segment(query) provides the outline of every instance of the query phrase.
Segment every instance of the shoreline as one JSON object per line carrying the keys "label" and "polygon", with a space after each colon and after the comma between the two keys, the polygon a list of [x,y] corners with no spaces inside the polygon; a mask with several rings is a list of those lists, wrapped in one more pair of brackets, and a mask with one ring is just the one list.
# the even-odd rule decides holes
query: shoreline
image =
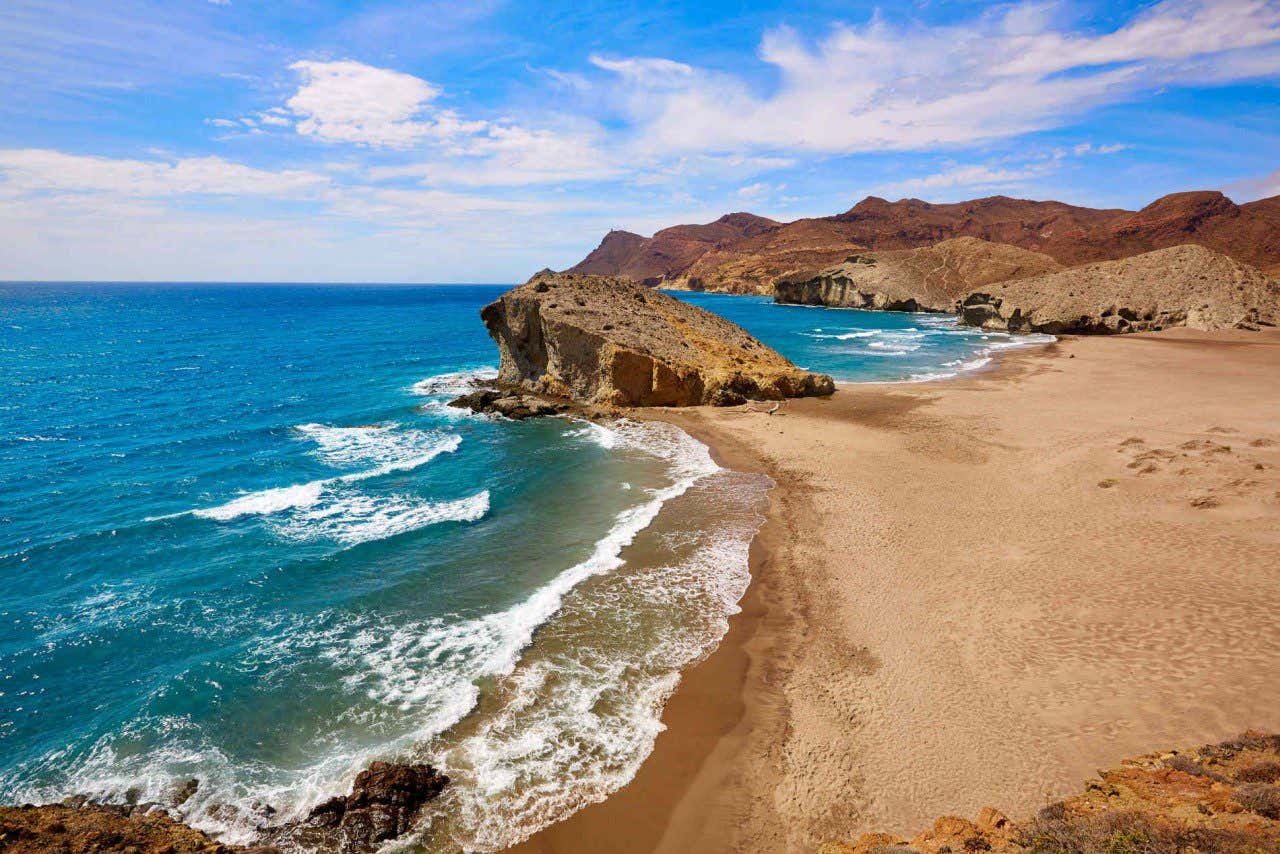
{"label": "shoreline", "polygon": [[[950,730],[947,706],[930,706],[929,687],[899,659],[921,656],[891,633],[849,631],[847,609],[860,573],[815,573],[797,564],[840,536],[819,523],[828,472],[776,452],[804,450],[786,442],[793,426],[804,428],[795,442],[816,442],[828,431],[856,433],[854,445],[884,441],[895,447],[880,449],[892,465],[894,453],[924,451],[948,464],[963,463],[966,449],[998,455],[1011,443],[975,432],[970,422],[1033,386],[1035,399],[1025,404],[1051,406],[1054,400],[1071,402],[1057,387],[1101,375],[1142,383],[1147,376],[1165,374],[1159,389],[1137,394],[1154,399],[1159,416],[1137,425],[1139,401],[1110,400],[1092,419],[1082,399],[1082,424],[1098,433],[1190,432],[1191,424],[1167,424],[1165,416],[1183,408],[1177,397],[1227,382],[1252,390],[1257,399],[1231,414],[1252,417],[1256,441],[1280,441],[1280,419],[1265,417],[1270,401],[1280,407],[1280,382],[1258,371],[1280,366],[1280,333],[1185,333],[1066,339],[1041,347],[1000,353],[993,365],[937,383],[843,384],[831,400],[787,401],[778,418],[743,411],[657,410],[650,417],[675,424],[711,448],[717,463],[738,470],[769,474],[774,481],[765,521],[751,546],[752,582],[728,633],[712,656],[682,674],[682,680],[662,715],[667,727],[630,785],[513,848],[516,852],[803,850],[829,839],[851,839],[867,829],[910,833],[942,813],[967,812],[992,804],[1016,817],[1030,814],[1051,795],[1071,791],[1094,770],[1126,756],[1177,744],[1223,738],[1249,726],[1280,728],[1280,719],[1260,709],[1258,691],[1272,708],[1280,707],[1280,690],[1256,684],[1246,690],[1193,665],[1188,689],[1231,695],[1214,699],[1225,707],[1205,712],[1206,699],[1184,702],[1174,712],[1135,696],[1128,704],[1121,698],[1082,717],[1069,697],[1054,697],[1053,713],[1019,711],[1000,696],[986,696],[1009,726],[999,734],[1009,745],[988,750],[965,748],[965,738],[1001,728],[974,716],[969,703],[957,717],[977,730],[930,735],[923,749],[900,743],[880,750],[866,740],[910,738],[910,725],[887,726],[894,718],[869,697],[861,681],[915,698],[902,709]],[[1258,530],[1258,512],[1271,522],[1280,493],[1273,499],[1262,493],[1228,503],[1248,504],[1244,519],[1238,511],[1212,509],[1268,551],[1238,571],[1257,573],[1280,560],[1280,540]],[[1097,674],[1088,671],[1148,669],[1170,678],[1160,664],[1170,649],[1120,648],[1106,662],[1070,662],[1096,693]],[[1269,630],[1245,644],[1256,662],[1280,666],[1280,633]],[[864,604],[858,617],[911,633],[911,620]],[[1280,571],[1260,580],[1262,604],[1280,605]],[[880,569],[870,587],[903,603],[904,590]],[[1059,669],[1036,677],[1040,694],[1062,692],[1054,686],[1072,681]],[[1128,490],[1101,488],[1101,480],[1074,499],[1107,501]],[[1126,508],[1149,522],[1156,494],[1136,495],[1135,506]],[[1242,428],[1212,424],[1214,407],[1185,417],[1207,421],[1198,428],[1237,431]],[[1003,679],[1014,679],[1011,695],[1027,687],[1018,683],[1018,669],[1035,671],[1037,657],[1031,656]],[[1168,373],[1205,373],[1204,383],[1170,381]],[[931,511],[903,527],[942,522],[946,517]],[[1111,463],[1097,447],[1089,447],[1089,466]],[[804,696],[830,688],[834,693],[820,702]],[[1053,423],[1052,414],[1032,419],[1036,427]],[[983,685],[993,695],[1001,690],[1001,679]],[[883,792],[876,781],[899,772]],[[1089,724],[1084,735],[1070,736],[1070,728]],[[820,720],[835,707],[848,704],[831,720]],[[950,678],[946,661],[931,663]],[[935,418],[934,408],[956,409]],[[1224,403],[1231,389],[1214,393]],[[1001,604],[1018,611],[1017,599]]]}

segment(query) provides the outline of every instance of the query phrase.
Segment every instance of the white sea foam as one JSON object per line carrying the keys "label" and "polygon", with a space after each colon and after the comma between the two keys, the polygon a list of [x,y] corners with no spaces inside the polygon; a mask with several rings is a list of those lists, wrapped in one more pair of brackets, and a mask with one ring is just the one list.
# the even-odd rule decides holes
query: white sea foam
{"label": "white sea foam", "polygon": [[489,366],[468,370],[446,373],[426,378],[415,383],[411,388],[412,393],[421,396],[449,395],[454,396],[464,394],[474,389],[478,383],[495,379],[498,375],[498,370]]}
{"label": "white sea foam", "polygon": [[447,809],[450,838],[466,851],[498,851],[622,787],[633,778],[663,728],[661,711],[679,681],[679,670],[710,652],[722,638],[750,579],[746,555],[758,521],[751,503],[762,494],[762,479],[728,471],[700,481],[699,489],[727,514],[711,526],[691,519],[687,528],[659,538],[680,550],[680,558],[636,572],[608,573],[599,582],[565,593],[580,621],[588,616],[594,632],[586,639],[568,629],[532,650],[500,685],[499,698],[470,735],[453,742],[443,738],[435,747],[434,758],[457,782]]}
{"label": "white sea foam", "polygon": [[304,423],[296,428],[300,436],[317,444],[316,455],[334,467],[373,463],[372,467],[328,478],[319,479],[304,483],[249,492],[220,505],[157,517],[148,517],[147,521],[189,515],[224,522],[247,516],[264,516],[313,507],[322,501],[333,502],[345,486],[400,471],[410,471],[425,465],[442,454],[455,452],[461,444],[461,436],[414,430],[397,430],[395,425],[346,428]]}
{"label": "white sea foam", "polygon": [[247,515],[267,515],[295,508],[307,507],[315,504],[333,480],[317,480],[312,482],[285,487],[267,489],[249,493],[218,506],[190,511],[191,515],[218,521],[228,521]]}
{"label": "white sea foam", "polygon": [[841,340],[850,340],[867,337],[875,336],[879,330],[866,330],[842,333],[824,333],[820,330],[816,330],[812,332],[805,332],[799,333],[805,336],[820,339]]}
{"label": "white sea foam", "polygon": [[454,501],[433,502],[406,495],[373,496],[357,492],[337,494],[332,501],[287,516],[272,525],[275,531],[286,538],[303,541],[325,539],[348,545],[353,545],[387,538],[444,522],[454,521],[463,522],[480,520],[489,511],[489,492],[485,490],[472,496]]}
{"label": "white sea foam", "polygon": [[[741,521],[732,531],[690,520],[687,536],[670,536],[671,547],[692,553],[665,566],[619,574],[623,551],[657,516],[664,505],[694,488],[709,490],[723,478],[745,477],[718,469],[705,446],[670,426],[625,422],[609,427],[589,425],[589,437],[621,453],[657,457],[668,465],[667,485],[644,491],[641,503],[621,511],[587,557],[514,605],[495,613],[464,619],[453,617],[390,625],[373,614],[340,618],[323,614],[263,627],[261,643],[251,645],[245,666],[264,674],[323,661],[344,672],[339,690],[373,701],[372,709],[395,709],[415,724],[375,742],[344,739],[345,723],[322,737],[314,759],[292,767],[248,766],[224,753],[187,719],[141,719],[127,731],[102,737],[67,774],[31,775],[61,780],[46,791],[24,791],[23,798],[44,801],[71,790],[118,803],[129,788],[141,788],[143,800],[163,800],[174,780],[197,776],[202,786],[180,812],[185,819],[234,843],[250,843],[265,818],[255,804],[268,803],[280,811],[271,821],[289,820],[350,785],[351,776],[373,759],[403,754],[425,740],[442,737],[477,705],[483,680],[498,679],[504,699],[470,739],[437,742],[435,760],[458,781],[440,807],[448,809],[460,835],[457,844],[472,851],[500,847],[615,790],[631,779],[661,730],[660,711],[678,681],[678,670],[716,646],[748,581],[746,554],[756,520]],[[354,543],[363,536],[387,536],[407,525],[482,516],[489,506],[486,492],[459,501],[422,504],[404,496],[371,497],[340,483],[323,489],[315,502],[288,507],[271,523]],[[605,638],[622,645],[615,649],[570,642],[555,656],[526,655],[537,631],[561,614],[572,595],[574,615],[617,621],[613,631],[590,632],[585,639]],[[634,633],[635,608],[647,609],[655,622],[684,613],[687,626],[657,628],[643,643]],[[759,494],[738,481],[725,480],[725,502]],[[164,733],[156,747],[138,753],[129,744],[158,731]],[[71,753],[46,756],[47,771],[61,767]],[[346,438],[317,453],[346,454]],[[581,589],[590,577],[606,582]]]}

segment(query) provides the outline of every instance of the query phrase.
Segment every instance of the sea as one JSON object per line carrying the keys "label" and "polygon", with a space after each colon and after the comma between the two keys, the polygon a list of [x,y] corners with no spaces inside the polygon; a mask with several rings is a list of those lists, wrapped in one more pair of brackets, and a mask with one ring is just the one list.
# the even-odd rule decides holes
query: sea
{"label": "sea", "polygon": [[[109,803],[161,803],[186,822],[239,844],[349,788],[354,775],[374,759],[429,761],[453,780],[416,829],[411,846],[441,851],[497,851],[617,790],[632,778],[662,729],[661,713],[683,670],[715,650],[750,580],[747,556],[771,484],[765,476],[722,469],[704,445],[668,425],[625,421],[607,426],[558,418],[513,422],[449,408],[446,401],[496,372],[497,354],[477,314],[505,285],[5,284],[0,292],[0,802],[49,802],[80,794]],[[675,294],[738,323],[800,365],[851,382],[929,381],[981,368],[1000,350],[1041,341],[959,328],[952,317],[779,306],[762,297]],[[179,786],[194,778],[196,794],[174,807]]]}

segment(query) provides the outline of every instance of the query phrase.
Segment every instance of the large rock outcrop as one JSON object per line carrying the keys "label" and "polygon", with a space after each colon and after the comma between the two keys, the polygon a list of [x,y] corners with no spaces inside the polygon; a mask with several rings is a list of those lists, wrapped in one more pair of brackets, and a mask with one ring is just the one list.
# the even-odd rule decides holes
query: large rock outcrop
{"label": "large rock outcrop", "polygon": [[873,251],[855,254],[815,275],[779,279],[775,286],[775,302],[784,303],[897,311],[951,311],[960,296],[991,284],[1058,271],[1062,267],[1050,257],[1041,253],[971,237],[959,237],[918,249]]}
{"label": "large rock outcrop", "polygon": [[628,280],[571,274],[540,274],[482,309],[481,317],[499,348],[501,362],[496,387],[545,397],[606,406],[644,406],[731,405],[750,399],[775,399],[829,394],[835,389],[830,377],[801,370],[736,325],[706,311]]}
{"label": "large rock outcrop", "polygon": [[301,848],[308,850],[340,851],[344,854],[366,854],[408,833],[413,827],[425,805],[440,795],[450,779],[426,764],[391,763],[376,761],[356,777],[350,795],[333,797],[314,808],[304,820],[272,830],[265,836],[285,849]]}
{"label": "large rock outcrop", "polygon": [[1104,334],[1159,330],[1179,326],[1208,330],[1275,325],[1280,308],[1280,286],[1257,269],[1199,245],[1185,245],[1001,284],[969,295],[958,305],[962,323],[987,329],[1017,332]]}

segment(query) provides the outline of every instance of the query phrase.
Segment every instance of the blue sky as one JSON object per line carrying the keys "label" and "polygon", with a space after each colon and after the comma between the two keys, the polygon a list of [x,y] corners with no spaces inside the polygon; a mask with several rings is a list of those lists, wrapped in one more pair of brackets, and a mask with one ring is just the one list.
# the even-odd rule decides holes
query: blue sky
{"label": "blue sky", "polygon": [[374,2],[207,0],[5,0],[0,15],[0,279],[315,281],[517,281],[543,266],[564,267],[578,260],[612,226],[641,232],[743,209],[784,220],[840,212],[868,194],[950,201],[998,193],[1099,206],[1138,207],[1163,194],[1184,189],[1222,189],[1238,201],[1280,194],[1280,0],[1165,0],[1153,3],[1041,2],[790,3]]}

